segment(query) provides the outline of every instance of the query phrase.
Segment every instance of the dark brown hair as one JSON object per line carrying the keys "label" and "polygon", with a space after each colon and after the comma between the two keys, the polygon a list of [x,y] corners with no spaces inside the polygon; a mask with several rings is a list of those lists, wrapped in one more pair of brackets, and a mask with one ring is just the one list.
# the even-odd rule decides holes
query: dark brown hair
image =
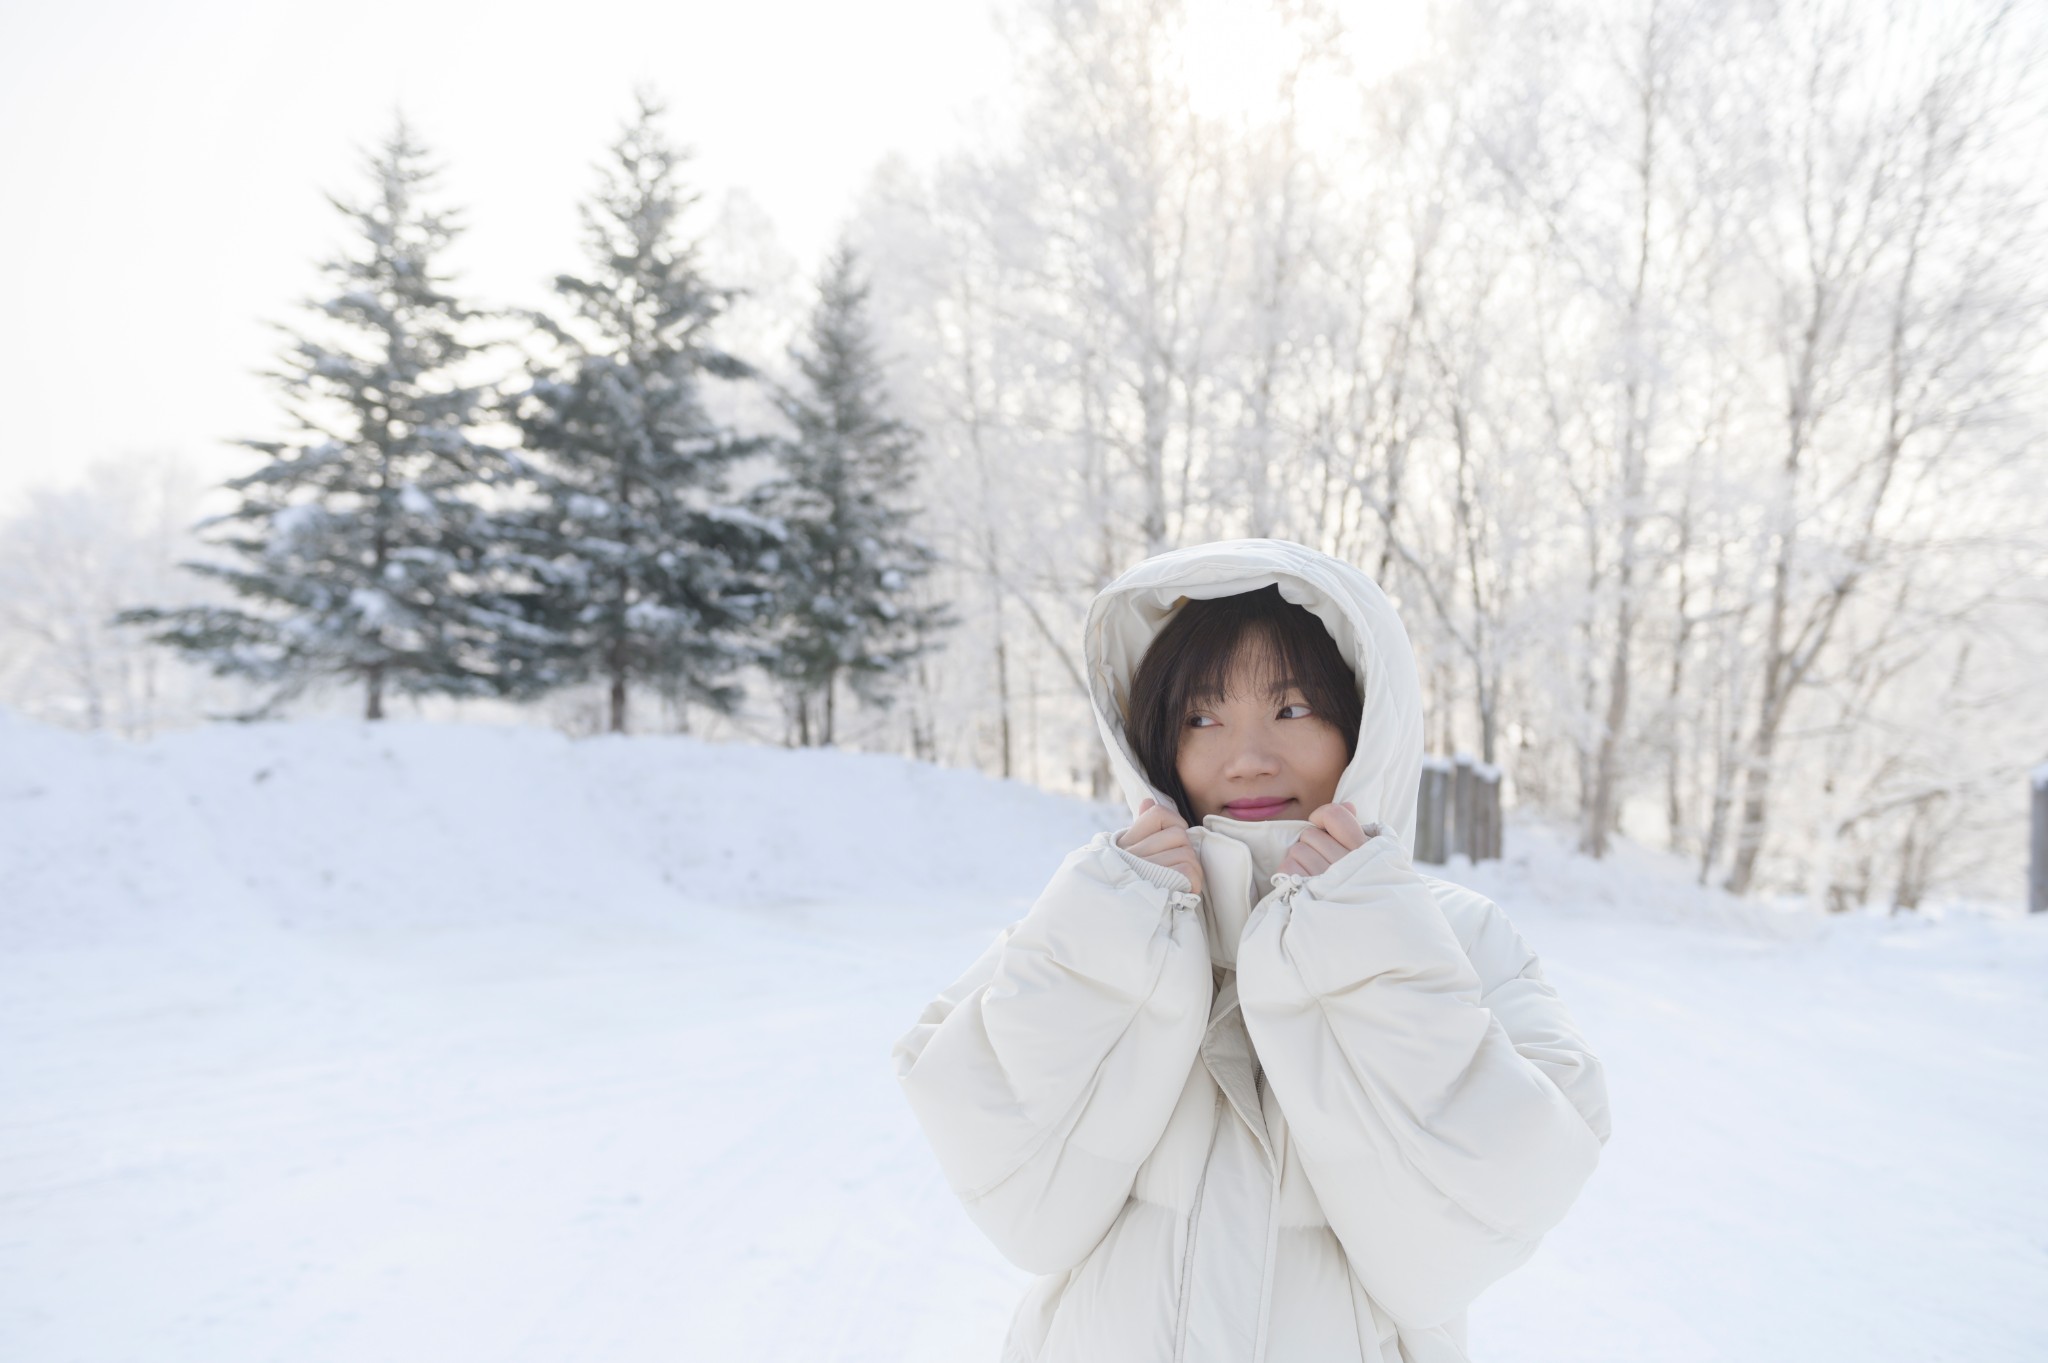
{"label": "dark brown hair", "polygon": [[1194,708],[1223,699],[1230,672],[1241,648],[1247,649],[1247,663],[1267,694],[1277,698],[1291,680],[1316,716],[1335,726],[1346,740],[1347,758],[1355,753],[1363,707],[1359,678],[1322,622],[1306,607],[1284,600],[1275,584],[1257,590],[1224,597],[1186,601],[1152,640],[1132,679],[1125,728],[1135,755],[1152,785],[1168,796],[1185,819],[1192,808],[1177,772],[1178,751],[1187,718]]}

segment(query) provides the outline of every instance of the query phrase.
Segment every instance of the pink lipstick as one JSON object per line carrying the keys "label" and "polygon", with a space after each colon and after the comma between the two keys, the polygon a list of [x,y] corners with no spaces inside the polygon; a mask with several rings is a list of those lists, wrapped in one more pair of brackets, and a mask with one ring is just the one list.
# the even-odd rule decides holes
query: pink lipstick
{"label": "pink lipstick", "polygon": [[1242,820],[1256,820],[1274,817],[1294,801],[1289,797],[1265,797],[1231,802],[1226,804],[1223,811],[1227,817]]}

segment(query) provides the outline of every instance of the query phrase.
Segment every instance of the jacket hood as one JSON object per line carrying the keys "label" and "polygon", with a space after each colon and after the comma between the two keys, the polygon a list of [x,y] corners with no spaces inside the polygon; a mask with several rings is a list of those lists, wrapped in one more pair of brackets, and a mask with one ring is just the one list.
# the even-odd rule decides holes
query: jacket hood
{"label": "jacket hood", "polygon": [[1230,596],[1277,584],[1283,599],[1304,606],[1321,620],[1350,663],[1362,686],[1363,706],[1356,750],[1338,782],[1336,800],[1353,802],[1362,823],[1378,822],[1412,850],[1423,741],[1420,685],[1411,643],[1390,601],[1372,577],[1352,565],[1297,543],[1273,539],[1240,539],[1186,547],[1145,559],[1116,578],[1092,601],[1084,629],[1084,653],[1092,706],[1114,771],[1134,815],[1145,799],[1174,803],[1145,777],[1126,734],[1125,724],[1131,679],[1152,641],[1184,600]]}

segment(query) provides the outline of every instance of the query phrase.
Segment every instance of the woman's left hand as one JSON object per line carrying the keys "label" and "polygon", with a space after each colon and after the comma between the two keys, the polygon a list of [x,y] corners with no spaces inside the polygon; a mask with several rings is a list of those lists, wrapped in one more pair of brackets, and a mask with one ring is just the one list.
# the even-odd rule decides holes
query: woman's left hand
{"label": "woman's left hand", "polygon": [[1349,851],[1362,846],[1367,838],[1351,802],[1325,804],[1308,815],[1313,827],[1305,831],[1288,852],[1278,868],[1279,872],[1309,876],[1321,873]]}

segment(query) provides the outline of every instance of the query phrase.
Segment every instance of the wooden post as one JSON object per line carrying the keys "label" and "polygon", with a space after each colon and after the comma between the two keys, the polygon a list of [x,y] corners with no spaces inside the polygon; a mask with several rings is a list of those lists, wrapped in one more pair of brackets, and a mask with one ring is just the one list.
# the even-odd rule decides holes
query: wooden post
{"label": "wooden post", "polygon": [[1476,761],[1470,754],[1461,754],[1452,759],[1424,755],[1418,788],[1414,861],[1443,865],[1451,855],[1462,854],[1474,862],[1502,857],[1501,773],[1498,767]]}
{"label": "wooden post", "polygon": [[1454,814],[1450,851],[1454,854],[1464,854],[1469,860],[1478,861],[1478,830],[1476,826],[1478,807],[1478,792],[1473,759],[1470,754],[1460,753],[1453,758],[1454,774],[1453,796]]}
{"label": "wooden post", "polygon": [[1483,762],[1474,764],[1474,836],[1469,854],[1474,862],[1499,858],[1499,794],[1500,776],[1498,768]]}
{"label": "wooden post", "polygon": [[2048,912],[2048,763],[2034,769],[2031,782],[2031,850],[2029,912]]}
{"label": "wooden post", "polygon": [[1420,775],[1414,857],[1417,862],[1441,864],[1447,859],[1446,820],[1450,782],[1450,765],[1442,759],[1425,756]]}
{"label": "wooden post", "polygon": [[1504,812],[1502,800],[1502,782],[1496,770],[1491,797],[1492,807],[1492,834],[1491,855],[1493,859],[1501,859],[1504,854]]}
{"label": "wooden post", "polygon": [[1489,835],[1487,855],[1490,859],[1499,860],[1503,854],[1503,837],[1504,825],[1501,790],[1502,786],[1502,773],[1498,767],[1491,765],[1487,766],[1488,789],[1488,825]]}

